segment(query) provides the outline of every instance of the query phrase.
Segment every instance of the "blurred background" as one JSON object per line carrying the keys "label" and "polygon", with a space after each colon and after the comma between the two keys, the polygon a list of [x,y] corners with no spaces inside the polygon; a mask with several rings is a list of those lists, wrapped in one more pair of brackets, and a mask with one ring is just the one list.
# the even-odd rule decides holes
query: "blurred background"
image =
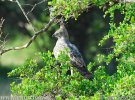
{"label": "blurred background", "polygon": [[[80,16],[79,16],[78,20],[70,19],[66,23],[66,27],[69,33],[71,42],[75,44],[79,49],[83,56],[87,64],[90,62],[92,62],[96,61],[97,57],[98,54],[102,53],[107,54],[106,52],[106,48],[109,48],[112,44],[112,40],[110,39],[105,47],[99,47],[98,44],[104,35],[106,35],[109,29],[109,19],[108,17],[104,18],[103,15],[103,11],[96,7],[92,7],[94,8],[89,9]],[[58,25],[54,25],[45,33],[41,34],[31,46],[26,49],[17,51],[11,51],[6,53],[1,56],[0,57],[0,95],[10,95],[11,93],[9,84],[13,81],[19,81],[16,79],[7,77],[7,73],[11,71],[14,67],[19,67],[24,64],[24,63],[27,59],[34,58],[39,59],[35,57],[38,52],[45,52],[49,50],[52,51],[56,41],[56,39],[51,37],[51,36],[59,27]],[[32,32],[32,28],[28,25],[27,21],[22,13],[22,12],[16,3],[7,1],[0,1],[0,18],[4,17],[5,21],[3,27],[3,32],[4,32],[3,36],[4,38],[7,34],[5,48],[23,45],[27,42],[34,33]],[[40,30],[43,26],[47,24],[49,20],[49,12],[47,6],[47,2],[44,2],[36,6],[34,10],[33,11],[29,13],[29,12],[32,8],[34,4],[39,2],[42,0],[21,0],[21,2],[22,6],[33,24],[36,30]],[[118,15],[119,19],[121,19],[120,15],[119,17]]]}

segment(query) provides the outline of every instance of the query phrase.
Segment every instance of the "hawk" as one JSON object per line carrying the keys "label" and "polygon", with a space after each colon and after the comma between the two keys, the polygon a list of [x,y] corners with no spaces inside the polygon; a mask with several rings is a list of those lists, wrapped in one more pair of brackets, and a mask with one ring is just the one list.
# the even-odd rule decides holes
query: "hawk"
{"label": "hawk", "polygon": [[[57,38],[57,41],[55,46],[53,50],[54,55],[56,59],[57,59],[60,53],[63,52],[67,52],[64,54],[67,54],[69,56],[71,65],[74,67],[76,67],[76,68],[81,74],[82,75],[86,78],[88,79],[92,79],[92,74],[88,71],[85,63],[79,51],[76,46],[69,41],[69,38],[67,30],[64,25],[65,24],[60,24],[60,27],[52,36]],[[70,51],[65,51],[65,49],[66,48]]]}

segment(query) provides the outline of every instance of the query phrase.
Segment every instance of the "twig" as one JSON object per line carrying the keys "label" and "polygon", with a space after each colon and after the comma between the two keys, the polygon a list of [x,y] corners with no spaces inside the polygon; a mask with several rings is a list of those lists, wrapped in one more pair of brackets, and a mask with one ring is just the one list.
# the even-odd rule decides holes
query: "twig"
{"label": "twig", "polygon": [[20,8],[25,17],[28,22],[32,27],[33,32],[35,33],[36,32],[34,27],[27,15],[21,5],[19,1],[17,0],[16,1],[16,2]]}
{"label": "twig", "polygon": [[3,49],[6,42],[5,43],[5,38],[2,38],[2,33],[3,35],[2,28],[3,24],[5,20],[6,19],[1,18],[0,23],[0,50]]}
{"label": "twig", "polygon": [[122,0],[126,3],[135,3],[135,0]]}
{"label": "twig", "polygon": [[27,12],[27,15],[33,11],[36,7],[37,6],[45,2],[47,0],[43,0],[33,5],[32,6],[31,10]]}
{"label": "twig", "polygon": [[[7,37],[3,38],[2,36],[3,34],[2,27],[5,20],[6,19],[1,18],[0,23],[0,52],[3,48],[4,49],[6,43],[5,39],[6,40],[5,38]],[[1,55],[0,57],[0,65],[1,63]]]}
{"label": "twig", "polygon": [[42,29],[36,32],[35,33],[31,39],[30,38],[29,42],[24,45],[19,47],[15,47],[3,50],[0,51],[0,55],[1,55],[9,51],[14,50],[19,50],[24,49],[30,46],[32,42],[36,39],[38,35],[48,30],[50,26],[54,23],[55,19],[54,17],[52,20],[50,20],[48,24]]}
{"label": "twig", "polygon": [[2,27],[2,26],[5,20],[6,19],[1,18],[0,27],[0,32]]}
{"label": "twig", "polygon": [[135,0],[113,0],[114,2],[125,3],[135,3]]}

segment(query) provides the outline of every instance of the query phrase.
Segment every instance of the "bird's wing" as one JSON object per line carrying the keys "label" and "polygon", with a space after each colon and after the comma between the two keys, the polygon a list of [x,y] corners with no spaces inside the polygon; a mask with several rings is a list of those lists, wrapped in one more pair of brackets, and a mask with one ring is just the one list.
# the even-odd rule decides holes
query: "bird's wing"
{"label": "bird's wing", "polygon": [[70,49],[70,53],[71,63],[74,65],[72,66],[82,67],[86,67],[86,65],[78,49],[77,48],[74,44],[69,43],[69,45],[68,45]]}

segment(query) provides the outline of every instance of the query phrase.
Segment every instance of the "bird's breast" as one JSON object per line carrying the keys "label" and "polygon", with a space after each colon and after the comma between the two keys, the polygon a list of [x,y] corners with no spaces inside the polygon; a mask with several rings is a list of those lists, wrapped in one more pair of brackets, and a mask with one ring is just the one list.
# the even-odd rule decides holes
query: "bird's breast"
{"label": "bird's breast", "polygon": [[61,41],[57,41],[55,46],[53,50],[53,51],[55,58],[59,58],[57,57],[59,56],[61,52],[65,52],[66,48],[68,48],[67,44],[65,42]]}

